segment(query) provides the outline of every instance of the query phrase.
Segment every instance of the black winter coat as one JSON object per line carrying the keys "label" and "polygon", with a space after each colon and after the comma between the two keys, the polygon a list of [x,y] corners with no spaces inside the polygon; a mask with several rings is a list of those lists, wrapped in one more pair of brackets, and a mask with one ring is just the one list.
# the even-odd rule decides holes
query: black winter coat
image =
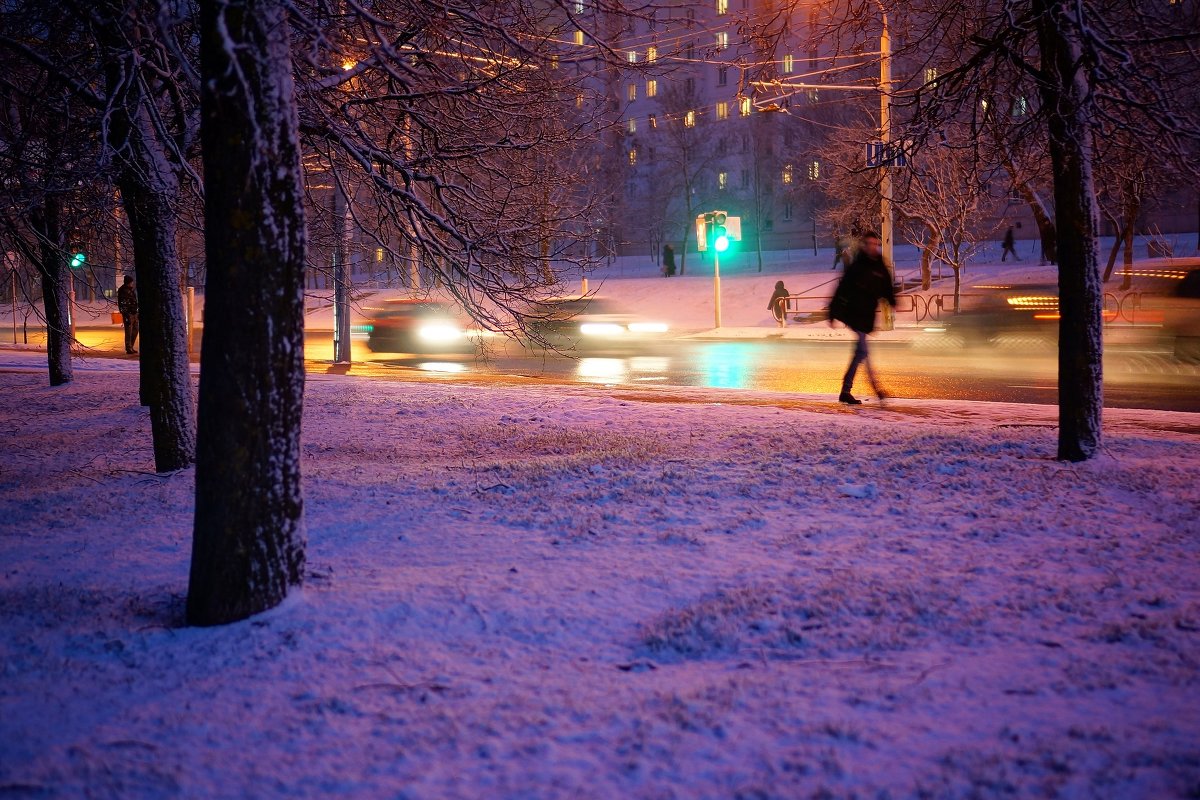
{"label": "black winter coat", "polygon": [[890,273],[882,259],[874,259],[868,256],[865,251],[860,250],[845,270],[831,301],[829,309],[830,318],[842,322],[855,331],[863,333],[872,333],[875,326],[875,317],[879,301],[884,300],[894,307],[896,303],[894,289]]}

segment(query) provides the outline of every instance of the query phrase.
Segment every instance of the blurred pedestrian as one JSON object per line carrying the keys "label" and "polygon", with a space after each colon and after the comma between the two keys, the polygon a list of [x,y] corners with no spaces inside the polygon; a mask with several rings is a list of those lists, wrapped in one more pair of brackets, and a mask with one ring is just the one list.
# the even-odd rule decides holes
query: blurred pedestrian
{"label": "blurred pedestrian", "polygon": [[1014,229],[1011,225],[1005,233],[1002,244],[1002,263],[1006,261],[1008,255],[1011,254],[1016,261],[1020,261],[1015,248],[1015,238]]}
{"label": "blurred pedestrian", "polygon": [[849,245],[849,240],[838,231],[835,235],[834,247],[835,256],[831,270],[836,270],[839,265],[845,265],[847,258],[847,252]]}
{"label": "blurred pedestrian", "polygon": [[139,334],[139,310],[137,294],[132,276],[126,275],[122,286],[118,289],[117,296],[118,309],[122,316],[125,335],[125,349],[127,354],[133,354],[137,352],[134,346]]}
{"label": "blurred pedestrian", "polygon": [[779,328],[785,327],[785,319],[786,315],[785,306],[785,302],[790,293],[786,288],[783,281],[781,280],[776,282],[775,287],[768,304],[768,308],[772,313],[777,322]]}
{"label": "blurred pedestrian", "polygon": [[676,273],[676,268],[674,250],[670,244],[664,244],[662,255],[664,273],[666,277],[673,277]]}
{"label": "blurred pedestrian", "polygon": [[895,293],[890,271],[882,256],[882,243],[879,235],[873,231],[863,234],[861,245],[853,259],[846,267],[829,306],[830,325],[839,320],[855,332],[857,339],[852,358],[843,378],[839,402],[851,405],[862,404],[851,393],[859,365],[865,365],[869,379],[876,394],[882,403],[887,397],[879,382],[869,359],[868,336],[874,331],[876,314],[880,300],[886,301],[894,308],[896,304]]}

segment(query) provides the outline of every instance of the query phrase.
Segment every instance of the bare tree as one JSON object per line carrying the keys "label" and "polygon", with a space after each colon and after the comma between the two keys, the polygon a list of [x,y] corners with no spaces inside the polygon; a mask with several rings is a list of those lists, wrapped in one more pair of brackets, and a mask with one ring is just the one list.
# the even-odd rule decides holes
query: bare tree
{"label": "bare tree", "polygon": [[[43,72],[52,90],[67,97],[79,113],[72,118],[47,117],[47,128],[70,124],[59,134],[81,152],[75,171],[87,171],[89,184],[102,177],[107,196],[101,204],[92,204],[95,232],[110,229],[111,218],[106,212],[111,196],[109,177],[118,186],[129,223],[141,313],[141,398],[150,409],[156,466],[162,472],[191,465],[194,451],[193,403],[180,283],[176,220],[195,130],[194,59],[183,43],[191,41],[188,8],[182,5],[101,0],[92,4],[71,0],[53,4],[19,0],[4,7],[0,47],[8,58]],[[37,216],[45,236],[52,236],[54,212]],[[62,344],[52,337],[52,353],[62,349]],[[79,146],[95,143],[85,154]],[[47,294],[53,307],[56,293]]]}
{"label": "bare tree", "polygon": [[187,605],[188,621],[203,626],[238,620],[277,604],[301,581],[305,559],[300,441],[303,388],[303,300],[305,252],[304,193],[285,0],[205,0],[201,8],[202,139],[206,196],[207,299],[200,388],[194,540]]}
{"label": "bare tree", "polygon": [[675,198],[674,228],[682,230],[679,269],[681,275],[685,273],[689,238],[694,229],[694,218],[710,196],[711,177],[715,155],[712,137],[700,127],[701,106],[697,92],[685,83],[675,83],[664,90],[659,97],[663,120],[659,124],[661,133],[656,139],[659,144],[657,149],[658,179]]}

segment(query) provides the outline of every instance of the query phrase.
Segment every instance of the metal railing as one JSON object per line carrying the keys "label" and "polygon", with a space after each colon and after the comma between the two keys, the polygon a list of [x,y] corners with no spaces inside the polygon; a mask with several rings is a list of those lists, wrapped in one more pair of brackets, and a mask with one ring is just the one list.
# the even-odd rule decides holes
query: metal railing
{"label": "metal railing", "polygon": [[[1130,292],[1123,294],[1105,291],[1103,299],[1103,322],[1107,325],[1128,325],[1155,324],[1161,322],[1161,313],[1145,307],[1143,301],[1147,297],[1158,297],[1160,293],[1140,292]],[[954,314],[955,297],[952,293],[929,294],[902,294],[897,296],[896,314],[901,315],[911,314],[914,322],[939,321]],[[830,280],[803,293],[790,295],[777,301],[782,307],[784,318],[818,320],[828,319],[826,313],[830,300],[830,296],[813,294],[813,291],[835,281]],[[960,310],[969,310],[975,300],[995,296],[981,293],[959,293],[958,300]]]}

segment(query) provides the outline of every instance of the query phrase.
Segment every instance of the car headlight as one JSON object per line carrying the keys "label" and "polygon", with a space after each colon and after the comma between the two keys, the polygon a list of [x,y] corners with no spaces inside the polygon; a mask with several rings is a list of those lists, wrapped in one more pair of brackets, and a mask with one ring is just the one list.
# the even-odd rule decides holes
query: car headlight
{"label": "car headlight", "polygon": [[616,336],[620,335],[625,331],[622,326],[615,323],[582,323],[580,326],[580,333],[587,336]]}
{"label": "car headlight", "polygon": [[635,322],[628,325],[629,331],[635,333],[664,333],[668,331],[668,325],[664,323],[654,322]]}
{"label": "car headlight", "polygon": [[427,323],[418,328],[417,335],[423,340],[433,342],[446,342],[455,341],[460,338],[463,334],[460,328],[452,322],[439,321]]}

